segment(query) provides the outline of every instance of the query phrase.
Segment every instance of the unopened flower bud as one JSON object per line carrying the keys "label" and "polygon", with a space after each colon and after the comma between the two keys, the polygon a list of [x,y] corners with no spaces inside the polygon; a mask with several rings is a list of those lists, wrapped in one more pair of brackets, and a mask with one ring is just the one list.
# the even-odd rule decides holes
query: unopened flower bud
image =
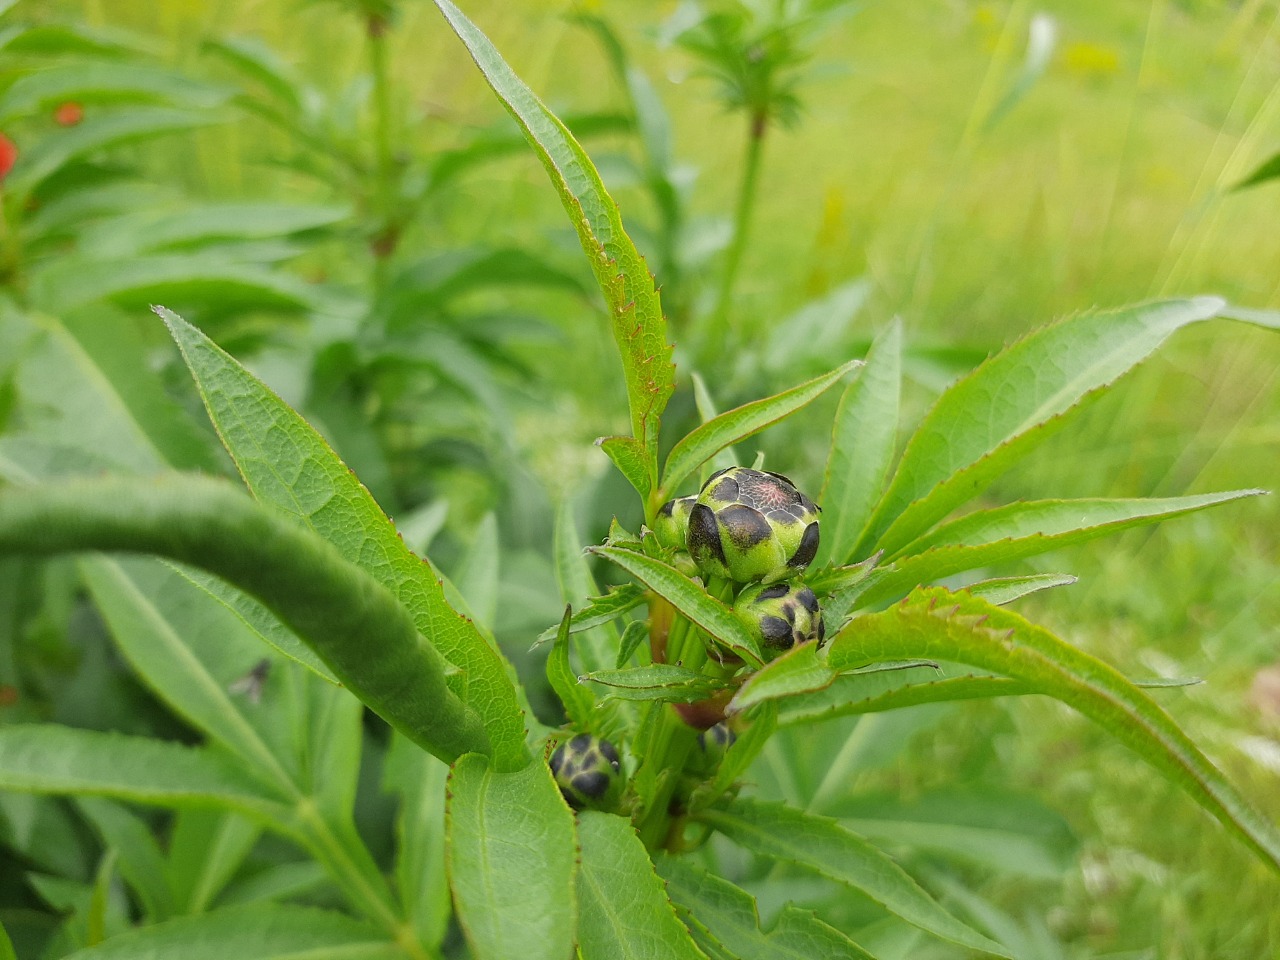
{"label": "unopened flower bud", "polygon": [[671,550],[684,551],[686,547],[689,515],[698,498],[690,496],[667,501],[659,510],[654,522],[653,531],[661,545]]}
{"label": "unopened flower bud", "polygon": [[737,467],[715,473],[705,484],[689,514],[687,544],[689,552],[704,575],[724,577],[740,583],[785,581],[801,573],[812,561],[819,547],[818,507],[783,475]]}
{"label": "unopened flower bud", "polygon": [[577,810],[586,807],[606,809],[615,805],[622,786],[619,755],[613,743],[584,732],[559,745],[550,758],[549,765],[562,794],[568,803]]}
{"label": "unopened flower bud", "polygon": [[816,596],[808,586],[783,582],[767,585],[753,585],[743,589],[735,603],[735,612],[757,638],[766,657],[775,656],[799,644],[815,640],[821,642],[825,637],[825,627]]}

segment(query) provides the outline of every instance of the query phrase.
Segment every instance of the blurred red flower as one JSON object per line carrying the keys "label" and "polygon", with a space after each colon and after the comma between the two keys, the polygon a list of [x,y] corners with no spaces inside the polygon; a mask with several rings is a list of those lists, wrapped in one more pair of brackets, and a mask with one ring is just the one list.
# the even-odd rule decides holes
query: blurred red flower
{"label": "blurred red flower", "polygon": [[5,134],[0,133],[0,180],[4,179],[11,170],[18,157],[18,148]]}
{"label": "blurred red flower", "polygon": [[54,112],[55,122],[62,126],[73,126],[81,122],[84,116],[83,107],[79,103],[72,101],[61,103]]}

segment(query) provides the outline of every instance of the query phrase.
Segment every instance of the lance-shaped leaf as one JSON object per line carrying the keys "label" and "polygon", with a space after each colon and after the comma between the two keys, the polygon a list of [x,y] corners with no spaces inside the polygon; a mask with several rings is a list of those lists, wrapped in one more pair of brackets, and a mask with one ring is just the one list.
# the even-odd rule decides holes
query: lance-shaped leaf
{"label": "lance-shaped leaf", "polygon": [[1280,151],[1258,165],[1250,174],[1249,174],[1230,189],[1236,191],[1257,185],[1280,177]]}
{"label": "lance-shaped leaf", "polygon": [[704,699],[727,686],[724,682],[693,670],[670,664],[652,664],[629,669],[599,671],[586,675],[580,679],[608,687],[610,696],[628,700],[656,700],[672,702],[696,702]]}
{"label": "lance-shaped leaf", "polygon": [[946,911],[885,853],[832,820],[779,804],[737,800],[722,808],[704,811],[698,816],[736,843],[763,856],[791,862],[857,889],[906,921],[941,938],[986,953],[1010,957],[1003,947],[973,930]]}
{"label": "lance-shaped leaf", "polygon": [[1074,584],[1078,578],[1067,574],[1048,573],[1016,577],[996,578],[975,582],[962,588],[967,592],[997,606],[1002,606],[1035,592],[1056,587]]}
{"label": "lance-shaped leaf", "polygon": [[287,512],[335,546],[347,560],[360,565],[407,609],[420,634],[458,671],[447,674],[448,688],[480,716],[497,762],[505,768],[519,767],[528,757],[522,716],[526,706],[518,694],[510,666],[472,622],[459,615],[447,601],[441,580],[430,564],[410,552],[370,494],[309,424],[207,337],[173,313],[162,308],[158,312],[169,327],[193,375],[214,425],[254,496]]}
{"label": "lance-shaped leaf", "polygon": [[696,934],[704,934],[725,950],[738,957],[761,957],[770,960],[875,960],[872,956],[844,935],[809,912],[788,904],[767,933],[762,927],[755,898],[727,880],[702,870],[683,859],[663,855],[656,865],[667,882],[667,888],[679,914]]}
{"label": "lance-shaped leaf", "polygon": [[861,675],[927,668],[937,671],[939,666],[936,662],[925,660],[884,661],[841,671],[834,670],[827,662],[824,650],[811,643],[798,646],[751,675],[735,695],[728,708],[731,713],[741,712],[765,701],[792,697],[826,689],[841,675]]}
{"label": "lance-shaped leaf", "polygon": [[572,954],[577,913],[574,891],[577,856],[574,817],[559,792],[545,763],[537,759],[513,774],[493,771],[481,755],[468,755],[456,762],[449,776],[447,816],[449,873],[459,920],[477,960],[508,960],[514,956],[531,960],[567,960]]}
{"label": "lance-shaped leaf", "polygon": [[569,627],[572,608],[567,606],[552,650],[547,660],[546,673],[548,681],[563,705],[569,719],[583,728],[587,728],[595,706],[595,698],[592,691],[583,684],[571,668],[569,660]]}
{"label": "lance-shaped leaf", "polygon": [[646,447],[639,441],[631,437],[611,436],[598,438],[595,442],[596,446],[600,447],[647,504],[655,483],[656,468]]}
{"label": "lance-shaped leaf", "polygon": [[[619,645],[619,629],[610,622],[632,607],[624,605],[634,599],[635,604],[642,602],[642,593],[638,588],[613,590],[602,597],[584,552],[571,503],[566,500],[557,511],[553,541],[553,554],[556,579],[564,602],[581,608],[570,623],[570,633],[575,636],[574,648],[585,670],[603,669],[612,665]],[[538,642],[544,637],[552,630],[539,635]],[[593,610],[604,620],[588,613]]]}
{"label": "lance-shaped leaf", "polygon": [[[591,598],[587,604],[572,616],[569,627],[569,634],[575,634],[590,630],[610,622],[644,602],[644,591],[633,584],[625,584],[604,595]],[[559,626],[549,628],[539,635],[534,645],[535,648],[545,642],[555,638],[559,631]]]}
{"label": "lance-shaped leaf", "polygon": [[729,607],[709,595],[703,587],[669,565],[643,554],[615,547],[592,547],[590,551],[605,557],[624,569],[666,600],[690,620],[752,664],[761,665],[763,661],[756,639]]}
{"label": "lance-shaped leaf", "polygon": [[888,477],[895,453],[901,386],[902,323],[896,319],[872,344],[863,367],[843,393],[837,410],[820,499],[824,512],[818,563],[848,564],[854,557],[854,552]]}
{"label": "lance-shaped leaf", "polygon": [[619,642],[614,667],[619,670],[624,668],[641,645],[650,639],[650,629],[647,621],[637,620],[629,623],[623,632]]}
{"label": "lance-shaped leaf", "polygon": [[15,725],[0,729],[0,789],[37,793],[105,796],[133,802],[171,807],[218,806],[239,810],[260,819],[285,821],[289,816],[288,798],[271,792],[241,770],[237,762],[207,749],[188,747],[176,743],[51,725]]}
{"label": "lance-shaped leaf", "polygon": [[577,884],[579,906],[578,943],[582,960],[705,960],[705,955],[699,950],[676,915],[644,847],[627,818],[590,810],[580,813],[577,828],[583,854]]}
{"label": "lance-shaped leaf", "polygon": [[696,787],[689,801],[689,811],[695,812],[711,805],[737,782],[760,753],[777,727],[777,710],[774,704],[766,702],[751,712],[748,725],[745,730],[737,724],[737,736],[721,760],[713,779]]}
{"label": "lance-shaped leaf", "polygon": [[717,416],[697,427],[674,446],[666,460],[659,498],[664,501],[670,497],[682,480],[721,450],[735,443],[748,438],[806,406],[840,380],[849,371],[862,363],[855,360],[782,393],[735,408]]}
{"label": "lance-shaped leaf", "polygon": [[[999,676],[966,674],[947,676],[948,668],[942,665],[943,676],[927,661],[910,661],[930,670],[928,674],[913,673],[899,677],[883,673],[856,672],[834,678],[831,684],[820,690],[792,695],[780,701],[779,724],[786,725],[815,722],[846,716],[884,712],[927,703],[1024,695],[1038,692],[1027,683]],[[921,675],[936,679],[918,680]]]}
{"label": "lance-shaped leaf", "polygon": [[136,894],[149,923],[156,923],[175,914],[174,896],[166,875],[165,855],[147,823],[124,806],[102,798],[85,796],[77,799],[76,805],[102,839],[105,846],[116,853],[119,872]]}
{"label": "lance-shaped leaf", "polygon": [[402,737],[394,736],[388,751],[384,772],[384,787],[400,796],[400,808],[396,823],[395,882],[407,916],[424,946],[437,950],[446,935],[452,910],[446,875],[445,846],[445,785],[448,768]]}
{"label": "lance-shaped leaf", "polygon": [[879,568],[856,589],[859,606],[870,606],[887,599],[895,599],[919,584],[935,581],[967,570],[1001,564],[1177,516],[1265,493],[1261,490],[1252,489],[1182,497],[1150,499],[1088,499],[1018,503],[969,514],[912,543],[902,551],[910,554]]}
{"label": "lance-shaped leaf", "polygon": [[122,933],[98,944],[68,955],[68,960],[139,960],[143,958],[181,957],[185,960],[225,960],[230,957],[252,957],[256,960],[288,960],[322,956],[327,960],[401,960],[405,955],[403,949],[375,929],[335,912],[288,904],[255,904],[226,908],[195,917],[184,917]]}
{"label": "lance-shaped leaf", "polygon": [[1190,795],[1273,868],[1280,870],[1280,831],[1251,808],[1168,715],[1113,668],[1010,611],[969,596],[935,588],[916,591],[903,602],[884,611],[857,618],[829,643],[828,662],[837,667],[900,657],[927,656],[969,664],[999,672],[1065,702],[1112,733]]}
{"label": "lance-shaped leaf", "polygon": [[673,366],[659,296],[646,264],[625,232],[620,214],[590,159],[566,127],[513,72],[486,36],[449,0],[436,0],[436,4],[465,45],[488,83],[519,124],[548,173],[573,224],[609,307],[614,338],[622,358],[634,439],[643,444],[651,475],[655,475],[660,416],[673,390]]}
{"label": "lance-shaped leaf", "polygon": [[423,642],[407,612],[387,590],[310,531],[255,503],[226,483],[194,475],[168,475],[148,481],[124,479],[76,480],[33,488],[11,488],[0,494],[0,554],[47,555],[70,551],[97,550],[151,553],[203,568],[255,596],[313,648],[330,669],[353,693],[407,736],[442,759],[451,760],[465,752],[489,749],[488,735],[476,714],[445,686],[445,664],[433,647]]}
{"label": "lance-shaped leaf", "polygon": [[1037,331],[994,356],[943,394],[910,439],[891,484],[877,508],[856,552],[874,545],[894,553],[964,502],[968,501],[1064,422],[1063,414],[1137,365],[1179,328],[1216,316],[1225,304],[1219,298],[1203,297],[1146,304],[1114,311],[1086,313]]}

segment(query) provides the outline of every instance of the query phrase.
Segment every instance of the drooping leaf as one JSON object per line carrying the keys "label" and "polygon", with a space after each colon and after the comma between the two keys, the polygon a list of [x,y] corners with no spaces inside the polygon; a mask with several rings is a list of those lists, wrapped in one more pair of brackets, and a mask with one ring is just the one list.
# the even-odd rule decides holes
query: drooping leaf
{"label": "drooping leaf", "polygon": [[767,958],[771,960],[875,960],[872,956],[840,932],[806,911],[788,905],[767,933],[762,927],[755,899],[729,881],[692,865],[687,860],[667,855],[658,860],[658,869],[667,882],[669,894],[686,924],[703,931],[735,956]]}
{"label": "drooping leaf", "polygon": [[875,545],[894,553],[976,494],[1064,422],[1063,414],[1137,365],[1179,328],[1217,316],[1225,304],[1215,297],[1152,303],[1119,310],[1081,314],[1037,331],[999,353],[943,393],[910,440],[891,483],[876,510],[855,554]]}
{"label": "drooping leaf", "polygon": [[825,468],[822,490],[818,500],[824,511],[818,565],[830,562],[838,566],[855,560],[854,552],[886,481],[895,453],[901,384],[902,325],[896,319],[873,342],[863,366],[841,396],[833,429],[832,443]]}
{"label": "drooping leaf", "polygon": [[579,909],[578,942],[582,960],[706,960],[676,915],[644,847],[627,818],[589,810],[578,815],[578,834],[582,849],[582,860],[577,879]]}
{"label": "drooping leaf", "polygon": [[655,475],[660,416],[673,390],[673,366],[659,297],[648,269],[624,229],[615,203],[607,192],[595,168],[572,134],[511,70],[489,40],[450,0],[435,0],[439,8],[468,49],[490,86],[520,125],[553,181],[598,281],[610,310],[614,337],[623,361],[633,437],[644,446],[651,476]]}
{"label": "drooping leaf", "polygon": [[763,856],[797,864],[829,878],[853,887],[901,918],[941,938],[981,952],[1010,956],[1000,945],[979,934],[952,916],[882,851],[832,820],[782,805],[737,799],[723,808],[705,810],[698,816],[733,841]]}
{"label": "drooping leaf", "polygon": [[346,558],[363,566],[373,578],[390,590],[409,612],[422,635],[459,671],[448,676],[446,683],[481,718],[500,767],[518,766],[528,757],[521,704],[509,665],[481,631],[450,607],[435,569],[409,551],[377,504],[313,428],[226,353],[175,314],[160,311],[182,350],[212,419],[251,491],[260,499],[282,509],[335,545]]}
{"label": "drooping leaf", "polygon": [[866,606],[901,596],[917,584],[936,581],[967,570],[999,564],[1083,542],[1120,531],[1264,493],[1260,490],[1242,490],[1222,493],[1155,499],[1098,500],[1092,499],[1019,503],[967,515],[906,546],[897,562],[881,565],[860,587],[858,605]]}
{"label": "drooping leaf", "polygon": [[809,404],[862,362],[854,360],[789,390],[771,397],[749,403],[724,413],[697,427],[675,445],[668,456],[664,467],[659,499],[666,500],[676,491],[681,481],[719,451],[732,444],[748,438]]}
{"label": "drooping leaf", "polygon": [[14,725],[0,729],[0,788],[24,792],[102,796],[159,806],[218,806],[236,809],[260,818],[283,820],[288,816],[287,798],[268,792],[226,757],[210,751],[152,739],[48,725]]}
{"label": "drooping leaf", "polygon": [[106,104],[145,102],[208,110],[226,103],[231,91],[189,77],[176,71],[135,61],[124,63],[105,61],[74,61],[47,67],[20,77],[12,83],[0,98],[0,123],[8,124],[15,119],[49,110],[64,102]]}
{"label": "drooping leaf", "polygon": [[903,602],[882,612],[859,617],[837,635],[828,646],[828,662],[836,668],[892,658],[930,656],[997,671],[1064,702],[1105,728],[1185,791],[1272,867],[1280,871],[1280,830],[1255,812],[1162,708],[1111,667],[1008,610],[967,595],[933,588],[916,591]]}
{"label": "drooping leaf", "polygon": [[618,565],[665,599],[689,619],[750,663],[760,666],[763,662],[756,639],[728,607],[708,594],[703,588],[679,571],[660,561],[642,554],[616,547],[591,547],[591,552],[601,555]]}
{"label": "drooping leaf", "polygon": [[178,132],[189,131],[216,122],[219,118],[208,112],[196,112],[166,107],[139,106],[103,114],[86,120],[72,128],[57,130],[47,135],[22,154],[5,182],[6,190],[21,195],[27,194],[45,179],[71,161],[98,150]]}
{"label": "drooping leaf", "polygon": [[694,702],[705,699],[725,686],[724,682],[696,671],[670,664],[653,664],[628,669],[599,671],[585,675],[580,679],[607,687],[610,695],[617,698],[635,700],[657,700],[675,702]]}
{"label": "drooping leaf", "polygon": [[335,674],[370,707],[425,748],[446,759],[490,745],[481,719],[446,686],[444,662],[434,648],[422,642],[408,613],[387,590],[309,530],[252,501],[227,484],[190,474],[146,480],[112,478],[51,483],[39,488],[13,487],[0,493],[0,553],[44,555],[90,549],[152,553],[205,568],[255,596],[300,637],[308,641]]}
{"label": "drooping leaf", "polygon": [[448,827],[448,861],[458,920],[477,960],[509,960],[512,956],[533,960],[568,960],[572,953],[577,915],[575,888],[577,849],[574,819],[543,761],[535,760],[517,772],[503,773],[489,769],[484,757],[469,754],[455,764],[449,776]]}
{"label": "drooping leaf", "polygon": [[199,916],[178,918],[159,924],[135,929],[68,956],[68,960],[158,960],[165,957],[181,957],[185,960],[225,960],[230,957],[252,957],[256,960],[292,960],[305,956],[323,956],[328,960],[403,960],[402,947],[388,940],[375,929],[335,912],[288,904],[255,904],[224,909]]}

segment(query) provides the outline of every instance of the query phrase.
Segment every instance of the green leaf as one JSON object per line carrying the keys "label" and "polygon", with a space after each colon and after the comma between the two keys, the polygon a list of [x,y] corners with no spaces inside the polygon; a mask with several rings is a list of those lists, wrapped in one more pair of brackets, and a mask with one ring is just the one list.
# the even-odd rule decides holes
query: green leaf
{"label": "green leaf", "polygon": [[6,190],[18,195],[26,195],[41,182],[71,161],[95,151],[178,132],[188,131],[217,122],[217,118],[205,112],[195,112],[165,107],[136,107],[92,117],[73,127],[51,132],[20,156],[5,184]]}
{"label": "green leaf", "polygon": [[578,873],[577,886],[579,907],[578,944],[582,960],[706,960],[705,955],[697,948],[673,909],[644,847],[628,820],[611,814],[587,810],[578,815],[578,834],[582,849],[582,861]]}
{"label": "green leaf", "polygon": [[2,923],[0,923],[0,960],[18,960],[11,941]]}
{"label": "green leaf", "polygon": [[[781,702],[780,724],[810,723],[845,716],[885,712],[923,704],[961,700],[1027,695],[1036,691],[1025,682],[989,675],[938,676],[938,670],[930,670],[931,679],[925,681],[905,680],[883,673],[856,673],[839,676],[826,689],[791,696]],[[910,661],[922,667],[926,661]]]}
{"label": "green leaf", "polygon": [[875,843],[939,854],[963,864],[972,864],[1005,873],[1040,880],[1058,880],[1074,867],[1078,844],[1064,818],[1034,797],[987,787],[951,787],[930,791],[906,803],[895,796],[861,794],[838,803],[835,810],[844,824]]}
{"label": "green leaf", "polygon": [[207,110],[221,105],[229,99],[231,91],[195,80],[180,73],[134,60],[126,63],[84,61],[53,65],[20,77],[12,83],[0,98],[0,123],[8,124],[15,119],[49,110],[64,102],[71,101],[88,104],[108,104],[144,102]]}
{"label": "green leaf", "polygon": [[837,930],[807,912],[788,903],[770,931],[762,929],[755,898],[727,880],[695,867],[686,860],[664,855],[658,862],[658,869],[667,882],[668,892],[686,923],[703,931],[735,956],[767,958],[773,960],[874,960],[872,956]]}
{"label": "green leaf", "polygon": [[994,605],[1003,606],[1032,593],[1047,589],[1074,584],[1079,579],[1075,576],[1064,574],[1049,573],[1003,578],[995,578],[976,582],[965,586],[963,590]]}
{"label": "green leaf", "polygon": [[856,554],[872,544],[894,553],[979,492],[1065,422],[1063,415],[1140,363],[1179,328],[1217,316],[1225,304],[1218,298],[1204,297],[1152,303],[1114,311],[1086,313],[1034,332],[996,355],[943,393],[910,440],[891,483],[876,510]]}
{"label": "green leaf", "polygon": [[455,585],[466,601],[468,607],[480,624],[492,630],[497,615],[499,595],[499,568],[501,551],[496,516],[490,511],[482,518],[470,547],[465,555],[454,579]]}
{"label": "green leaf", "polygon": [[609,306],[614,337],[622,357],[633,437],[643,445],[650,474],[655,476],[660,417],[673,390],[673,367],[660,300],[649,271],[624,229],[616,204],[609,196],[593,164],[571,133],[511,70],[489,40],[448,0],[436,0],[436,4],[467,48],[491,87],[515,118],[537,152],[562,201]]}
{"label": "green leaf", "polygon": [[1233,191],[1239,191],[1280,177],[1280,152],[1278,152],[1260,164],[1247,176],[1230,188]]}
{"label": "green leaf", "polygon": [[172,569],[155,560],[90,557],[81,561],[81,569],[95,602],[127,660],[156,694],[195,726],[239,756],[249,770],[273,790],[295,797],[300,794],[299,785],[250,713],[259,713],[248,698],[234,696],[231,691],[237,679],[254,670],[264,651],[232,612]]}
{"label": "green leaf", "polygon": [[704,588],[674,568],[658,560],[622,548],[601,546],[590,548],[591,552],[598,554],[615,563],[669,602],[686,617],[747,661],[757,666],[764,663],[756,639],[728,607],[708,594]]}
{"label": "green leaf", "polygon": [[395,881],[407,916],[422,943],[430,949],[438,949],[446,934],[452,911],[446,875],[445,844],[445,786],[448,768],[403,737],[393,735],[385,769],[385,786],[400,796],[400,806],[396,822]]}
{"label": "green leaf", "polygon": [[327,960],[404,960],[403,948],[386,940],[374,929],[335,912],[284,904],[257,904],[223,909],[200,916],[174,919],[161,924],[135,929],[68,956],[67,960],[157,960],[179,956],[186,960],[226,960],[230,957],[252,957],[256,960],[289,960],[322,956]]}
{"label": "green leaf", "polygon": [[482,756],[470,755],[458,759],[449,776],[448,826],[448,862],[458,919],[477,960],[567,960],[572,954],[577,913],[574,890],[577,855],[574,819],[543,761],[535,760],[519,771],[507,773],[491,770]]}
{"label": "green leaf", "polygon": [[741,778],[765,746],[777,728],[777,710],[775,704],[765,703],[750,712],[748,725],[744,729],[740,722],[734,725],[738,735],[726,752],[717,769],[713,779],[696,787],[688,802],[691,813],[706,808],[716,801]]}
{"label": "green leaf", "polygon": [[855,551],[890,472],[896,447],[901,382],[902,324],[896,318],[873,342],[862,369],[844,391],[838,407],[819,502],[824,508],[818,563],[849,564],[855,557]]}
{"label": "green leaf", "polygon": [[659,499],[664,501],[672,495],[682,480],[722,449],[751,436],[806,406],[835,384],[848,372],[862,363],[855,360],[782,393],[735,408],[720,415],[694,429],[673,447],[665,463]]}
{"label": "green leaf", "polygon": [[583,685],[577,674],[572,670],[569,660],[569,636],[572,608],[567,606],[552,650],[547,660],[546,671],[548,681],[561,702],[570,721],[585,729],[589,727],[596,704],[592,691]]}
{"label": "green leaf", "polygon": [[375,501],[312,427],[247,371],[194,328],[169,311],[160,311],[191,369],[214,424],[255,497],[285,511],[335,545],[347,559],[361,564],[375,580],[391,591],[410,614],[420,633],[459,671],[446,677],[449,688],[480,716],[501,769],[518,766],[527,758],[522,704],[509,665],[484,635],[449,605],[438,575],[432,566],[409,551]]}
{"label": "green leaf", "polygon": [[722,809],[705,810],[698,816],[731,840],[759,854],[799,865],[857,889],[902,919],[941,938],[981,952],[1010,956],[1001,946],[969,928],[947,912],[901,868],[877,848],[832,820],[778,804],[736,800]]}
{"label": "green leaf", "polygon": [[0,553],[45,554],[92,549],[153,553],[202,567],[256,596],[314,649],[348,688],[395,727],[443,759],[489,745],[479,718],[446,687],[444,663],[433,647],[422,642],[407,612],[387,590],[308,529],[254,502],[226,484],[191,474],[150,480],[115,479],[68,481],[37,488],[11,488],[0,493]]}
{"label": "green leaf", "polygon": [[835,667],[900,657],[927,656],[970,664],[999,672],[1065,702],[1106,729],[1182,788],[1273,868],[1280,870],[1280,832],[1252,809],[1166,713],[1114,669],[1010,611],[969,596],[935,588],[916,591],[907,600],[884,611],[857,618],[828,644],[828,661]]}
{"label": "green leaf", "polygon": [[203,50],[216,55],[237,69],[245,76],[255,81],[294,111],[299,113],[303,108],[303,94],[297,81],[276,52],[260,39],[255,37],[229,37],[205,40]]}
{"label": "green leaf", "polygon": [[[719,411],[703,379],[697,372],[693,372],[690,377],[694,392],[695,404],[701,423],[705,424],[718,416]],[[699,481],[699,487],[705,482],[706,474],[714,470],[730,468],[739,464],[738,454],[731,444],[723,448],[712,458],[709,465],[704,465]]]}
{"label": "green leaf", "polygon": [[727,686],[724,682],[696,671],[670,664],[653,664],[628,669],[596,671],[581,678],[610,688],[610,696],[631,700],[659,700],[673,702],[694,702],[702,700]]}
{"label": "green leaf", "polygon": [[[613,589],[605,595],[591,598],[583,609],[573,615],[570,624],[570,634],[577,634],[611,622],[646,601],[644,591],[634,584],[625,584]],[[540,633],[534,645],[535,648],[548,640],[554,639],[559,631],[559,627],[553,627]]]}
{"label": "green leaf", "polygon": [[157,300],[199,304],[222,309],[251,307],[291,311],[319,309],[325,304],[317,288],[288,273],[255,264],[239,263],[215,252],[151,254],[121,259],[99,259],[81,255],[59,258],[32,274],[32,299],[48,311],[63,312],[104,298],[126,308],[139,308]]}
{"label": "green leaf", "polygon": [[748,678],[729,705],[728,712],[737,713],[768,700],[789,698],[826,689],[841,676],[861,675],[925,668],[937,671],[940,665],[935,662],[917,659],[879,662],[837,672],[826,662],[825,651],[814,644],[804,644],[779,657]]}
{"label": "green leaf", "polygon": [[643,444],[631,437],[612,436],[599,438],[594,443],[602,449],[622,474],[639,494],[646,503],[654,486],[656,469],[650,456]]}
{"label": "green leaf", "polygon": [[939,580],[970,569],[993,566],[1101,537],[1112,533],[1265,493],[1257,489],[1171,498],[1149,499],[1088,499],[1018,503],[970,514],[903,548],[913,554],[878,568],[860,587],[859,606],[870,606],[887,599],[896,599],[918,584]]}
{"label": "green leaf", "polygon": [[288,814],[285,798],[270,793],[241,770],[239,764],[209,750],[150,739],[50,725],[14,725],[0,729],[0,788],[35,793],[93,795],[164,806],[223,806],[261,818],[283,820]]}
{"label": "green leaf", "polygon": [[167,881],[165,857],[147,824],[122,806],[101,798],[81,796],[76,803],[102,839],[105,846],[116,853],[118,870],[138,896],[148,921],[154,923],[165,919],[175,913],[174,897]]}
{"label": "green leaf", "polygon": [[628,624],[624,631],[618,645],[615,668],[621,670],[628,662],[641,645],[649,640],[650,633],[647,621],[637,620]]}
{"label": "green leaf", "polygon": [[335,225],[351,216],[350,207],[288,203],[257,202],[209,204],[174,210],[169,207],[128,212],[94,224],[82,233],[79,249],[84,252],[107,258],[169,250],[175,251],[220,243],[241,243],[285,237]]}
{"label": "green leaf", "polygon": [[206,912],[238,871],[261,835],[259,824],[236,814],[210,809],[185,809],[177,812],[169,834],[166,879],[171,889],[180,914],[197,914]]}

